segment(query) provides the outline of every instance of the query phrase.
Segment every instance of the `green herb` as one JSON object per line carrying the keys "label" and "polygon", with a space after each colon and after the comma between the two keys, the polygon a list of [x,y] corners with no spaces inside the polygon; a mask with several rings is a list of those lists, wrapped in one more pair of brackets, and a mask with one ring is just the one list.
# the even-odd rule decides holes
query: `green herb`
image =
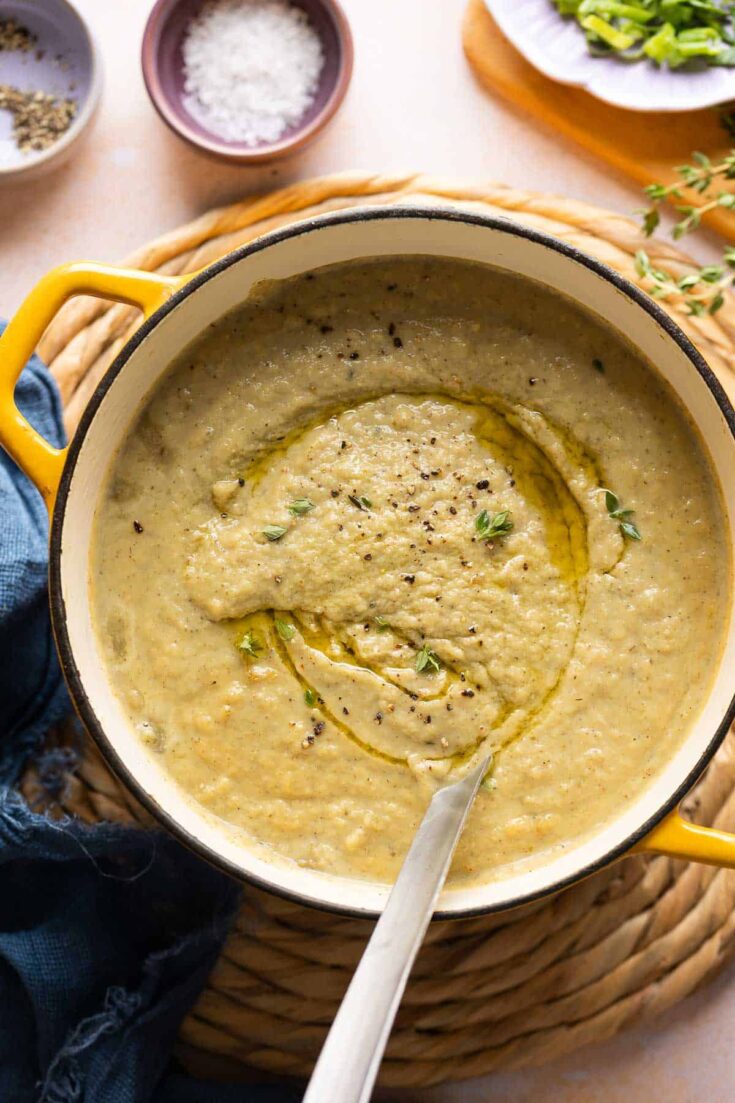
{"label": "green herb", "polygon": [[731,67],[735,64],[733,5],[731,0],[629,0],[553,0],[560,14],[575,18],[585,34],[589,51],[593,56],[618,56],[626,62],[648,59],[656,65],[676,69],[696,58],[700,64]]}
{"label": "green herb", "polygon": [[276,542],[284,536],[288,530],[283,526],[270,524],[265,526],[263,533],[270,542]]}
{"label": "green herb", "polygon": [[510,515],[510,511],[506,510],[496,513],[491,517],[487,510],[483,510],[475,520],[475,528],[481,540],[490,541],[506,535],[511,532],[514,526]]}
{"label": "green herb", "polygon": [[415,662],[415,672],[420,673],[426,671],[426,673],[434,673],[439,671],[441,667],[441,663],[437,654],[425,643],[417,654]]}
{"label": "green herb", "polygon": [[316,704],[317,700],[317,696],[315,692],[312,688],[307,688],[304,692],[304,700],[307,707],[312,708]]}
{"label": "green herb", "polygon": [[238,643],[237,646],[240,651],[249,656],[254,658],[261,649],[262,651],[262,645],[252,631],[247,631]]}
{"label": "green herb", "polygon": [[603,361],[599,358],[594,358],[592,361],[592,365],[595,370],[600,373],[604,373],[605,370]]}
{"label": "green herb", "polygon": [[[672,201],[680,216],[671,233],[675,240],[698,228],[704,215],[716,209],[735,210],[735,192],[722,189],[720,185],[735,178],[735,149],[731,151],[715,164],[707,155],[697,152],[692,154],[692,164],[677,166],[678,181],[666,186],[656,183],[649,185],[644,189],[651,204],[641,212],[644,233],[650,236],[660,223],[660,206],[665,201]],[[679,277],[654,266],[645,250],[637,251],[635,261],[637,274],[647,280],[652,296],[665,300],[682,300],[691,315],[715,314],[724,303],[724,292],[735,283],[735,247],[728,246],[723,249],[722,262],[693,269]],[[686,202],[682,191],[685,187],[701,196],[703,201],[699,206]]]}
{"label": "green herb", "polygon": [[372,507],[372,502],[367,496],[358,496],[351,494],[347,496],[349,500],[359,511],[369,511]]}
{"label": "green herb", "polygon": [[497,782],[492,776],[486,775],[483,779],[481,783],[481,787],[486,790],[492,792],[497,788]]}
{"label": "green herb", "polygon": [[301,516],[309,512],[315,508],[315,505],[311,499],[307,498],[301,498],[295,500],[287,507],[292,516]]}
{"label": "green herb", "polygon": [[294,625],[275,617],[275,627],[278,634],[281,639],[286,642],[290,641],[296,635],[296,629]]}
{"label": "green herb", "polygon": [[12,137],[17,148],[23,153],[46,149],[58,140],[69,128],[77,112],[78,105],[76,99],[58,99],[53,93],[33,89],[23,90],[13,85],[0,84],[0,110],[7,111],[12,118]]}
{"label": "green herb", "polygon": [[640,541],[642,537],[636,523],[629,521],[622,521],[620,524],[620,529],[623,535],[628,538],[633,540]]}
{"label": "green herb", "polygon": [[637,274],[649,282],[648,290],[652,296],[663,300],[678,299],[683,301],[690,315],[699,316],[716,313],[725,302],[724,293],[735,281],[735,247],[727,246],[723,252],[723,263],[719,265],[708,265],[677,279],[669,273],[652,265],[646,252],[640,249],[634,257]]}
{"label": "green herb", "polygon": [[719,122],[722,127],[730,137],[735,137],[735,110],[732,102],[723,104],[720,108]]}
{"label": "green herb", "polygon": [[606,488],[605,493],[606,508],[611,518],[618,521],[621,533],[626,537],[633,540],[640,541],[642,538],[637,526],[634,522],[630,520],[634,513],[632,509],[622,509],[618,496]]}
{"label": "green herb", "polygon": [[381,632],[387,631],[390,627],[389,623],[385,617],[381,615],[379,615],[374,618],[378,631]]}

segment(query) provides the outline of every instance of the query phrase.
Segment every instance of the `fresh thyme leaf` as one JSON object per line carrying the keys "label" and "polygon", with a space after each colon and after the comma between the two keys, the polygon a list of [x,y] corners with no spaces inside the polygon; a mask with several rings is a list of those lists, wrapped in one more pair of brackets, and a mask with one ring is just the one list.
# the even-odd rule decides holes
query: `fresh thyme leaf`
{"label": "fresh thyme leaf", "polygon": [[485,541],[490,541],[506,535],[511,532],[514,526],[510,515],[510,511],[506,510],[496,513],[491,517],[487,510],[483,510],[475,519],[475,528],[480,538]]}
{"label": "fresh thyme leaf", "polygon": [[363,495],[361,496],[350,494],[347,499],[360,511],[369,511],[372,507],[372,501],[367,497]]}
{"label": "fresh thyme leaf", "polygon": [[252,631],[246,631],[237,646],[240,651],[249,656],[254,658],[261,649],[262,651],[262,645],[255,635]]}
{"label": "fresh thyme leaf", "polygon": [[262,530],[267,539],[271,542],[276,542],[284,536],[288,530],[284,526],[269,524]]}
{"label": "fresh thyme leaf", "polygon": [[611,517],[620,507],[620,503],[618,497],[613,492],[606,488],[605,493],[606,508]]}
{"label": "fresh thyme leaf", "polygon": [[660,215],[657,207],[653,206],[640,212],[643,216],[643,231],[646,236],[651,236],[657,228],[660,223]]}
{"label": "fresh thyme leaf", "polygon": [[415,672],[420,673],[426,671],[426,673],[435,673],[439,671],[441,667],[441,663],[437,654],[425,643],[417,654],[415,662]]}
{"label": "fresh thyme leaf", "polygon": [[315,504],[309,497],[296,499],[287,507],[289,513],[293,516],[301,516],[309,512],[315,508]]}
{"label": "fresh thyme leaf", "polygon": [[280,638],[285,642],[291,641],[296,633],[296,629],[294,625],[279,618],[275,618],[275,628]]}
{"label": "fresh thyme leaf", "polygon": [[719,265],[709,265],[700,269],[699,274],[699,278],[706,283],[716,283],[722,278],[723,272],[723,268]]}
{"label": "fresh thyme leaf", "polygon": [[636,524],[630,521],[622,521],[620,524],[621,531],[625,537],[639,542],[642,538]]}
{"label": "fresh thyme leaf", "polygon": [[605,489],[605,500],[608,513],[611,519],[618,521],[620,530],[623,536],[633,540],[640,541],[642,538],[639,530],[636,524],[629,519],[634,515],[635,510],[622,508],[618,496],[608,489]]}
{"label": "fresh thyme leaf", "polygon": [[307,688],[304,692],[304,700],[307,707],[312,708],[316,704],[317,700],[317,696],[315,692],[312,688]]}
{"label": "fresh thyme leaf", "polygon": [[374,618],[377,628],[379,632],[383,632],[388,630],[390,626],[386,618],[381,615],[379,615]]}

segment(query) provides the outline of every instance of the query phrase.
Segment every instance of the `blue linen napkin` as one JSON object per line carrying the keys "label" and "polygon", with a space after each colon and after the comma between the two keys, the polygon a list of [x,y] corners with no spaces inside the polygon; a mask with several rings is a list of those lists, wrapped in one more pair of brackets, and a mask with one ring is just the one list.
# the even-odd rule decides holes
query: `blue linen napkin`
{"label": "blue linen napkin", "polygon": [[[46,730],[70,710],[51,637],[46,593],[47,519],[41,496],[0,448],[0,1101],[17,1103],[283,1103],[301,1097],[288,1088],[215,1085],[194,1080],[171,1067],[169,1055],[179,1024],[203,985],[216,957],[239,898],[236,885],[161,831],[145,831],[112,824],[87,825],[72,819],[53,821],[32,812],[12,786]],[[24,369],[15,394],[19,406],[34,426],[56,445],[64,443],[61,404],[52,376],[35,356]],[[56,750],[38,758],[39,777],[52,785],[73,752]]]}

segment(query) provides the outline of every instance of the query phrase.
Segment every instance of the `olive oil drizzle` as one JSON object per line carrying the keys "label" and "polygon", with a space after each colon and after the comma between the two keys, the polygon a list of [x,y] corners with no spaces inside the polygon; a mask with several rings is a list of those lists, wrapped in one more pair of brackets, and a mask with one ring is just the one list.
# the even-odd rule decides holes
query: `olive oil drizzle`
{"label": "olive oil drizzle", "polygon": [[[489,395],[454,395],[405,391],[406,398],[417,400],[437,400],[473,413],[476,439],[502,464],[517,483],[522,494],[539,512],[545,523],[548,548],[554,566],[576,597],[577,614],[570,656],[576,648],[585,600],[589,562],[586,518],[553,459],[527,433],[515,410],[500,398]],[[366,670],[413,699],[418,697],[376,665],[357,655],[344,626],[331,633],[326,631],[320,617],[318,629],[308,623],[308,615],[295,612],[277,614],[295,621],[305,642],[333,662]],[[269,471],[275,457],[282,456],[309,431],[354,408],[335,405],[320,412],[261,451],[248,464],[241,478],[255,487]],[[316,707],[343,736],[363,751],[394,765],[407,765],[406,760],[380,751],[359,737],[351,726],[333,713],[319,695]],[[602,475],[598,462],[567,430],[544,417],[576,464],[583,466],[598,485],[602,485]],[[524,724],[495,751],[493,770],[500,754],[536,725],[558,691],[567,669],[566,664],[536,707],[526,716]],[[312,688],[293,662],[286,642],[280,638],[275,628],[275,611],[263,611],[269,625],[267,636],[271,645],[302,692]],[[449,756],[434,759],[425,755],[427,761],[451,761],[455,766],[465,764],[491,738],[492,732],[479,736],[472,746]],[[451,685],[464,675],[442,659],[446,680],[441,694],[420,697],[422,703],[438,702],[445,698]],[[492,730],[500,730],[514,710],[495,687],[503,709]],[[391,636],[412,645],[414,641],[390,627]],[[383,397],[384,391],[365,395],[359,405]],[[250,622],[262,614],[254,614],[239,623]],[[333,656],[335,644],[339,646],[339,658]]]}
{"label": "olive oil drizzle", "polygon": [[[391,676],[379,665],[368,660],[362,655],[358,656],[347,630],[349,626],[338,626],[335,635],[331,634],[323,628],[323,619],[319,617],[319,629],[315,631],[298,616],[301,634],[309,645],[332,661],[329,652],[336,642],[341,649],[339,659],[342,663],[368,671],[406,695],[411,696],[410,691],[400,682]],[[420,700],[425,703],[440,702],[446,697],[451,684],[460,680],[461,674],[452,664],[441,658],[442,668],[446,676],[444,690],[435,694],[420,694]],[[390,637],[410,646],[412,663],[418,650],[413,641],[391,626]]]}
{"label": "olive oil drizzle", "polygon": [[[319,693],[318,687],[315,686],[319,703],[315,705],[338,731],[365,752],[393,765],[405,765],[405,759],[393,756],[379,750],[359,738],[352,728],[333,713]],[[301,689],[302,694],[312,686],[298,669],[291,656],[286,642],[281,639],[275,628],[276,613],[270,609],[267,614],[271,618],[272,628],[269,634],[269,641],[284,666]]]}

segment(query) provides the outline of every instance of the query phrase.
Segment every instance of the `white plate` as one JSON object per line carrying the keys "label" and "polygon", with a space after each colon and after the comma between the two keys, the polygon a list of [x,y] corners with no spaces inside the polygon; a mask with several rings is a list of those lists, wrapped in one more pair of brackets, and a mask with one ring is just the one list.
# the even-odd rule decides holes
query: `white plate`
{"label": "white plate", "polygon": [[680,111],[704,108],[735,99],[735,68],[711,67],[695,71],[673,71],[666,67],[658,67],[648,60],[628,64],[615,58],[598,58],[589,54],[584,33],[574,18],[561,16],[551,0],[485,0],[486,6],[504,34],[518,51],[538,70],[554,81],[580,87],[611,105],[638,111]]}

